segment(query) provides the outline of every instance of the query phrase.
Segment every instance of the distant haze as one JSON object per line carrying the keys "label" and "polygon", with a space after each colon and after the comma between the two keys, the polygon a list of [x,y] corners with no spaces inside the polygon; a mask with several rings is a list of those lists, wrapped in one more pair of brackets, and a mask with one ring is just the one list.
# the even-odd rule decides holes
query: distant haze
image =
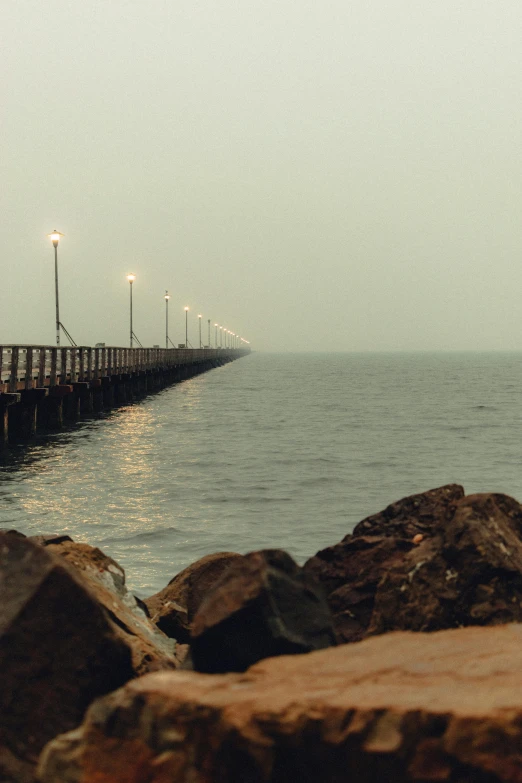
{"label": "distant haze", "polygon": [[128,272],[134,272],[134,327],[143,345],[164,344],[164,289],[170,292],[170,334],[175,343],[184,340],[184,305],[190,306],[189,339],[197,344],[197,313],[203,314],[204,336],[208,318],[248,338],[257,350],[371,350],[522,349],[522,45],[522,3],[518,0],[273,0],[113,1],[18,0],[2,6],[2,94],[0,343],[54,343],[54,272],[52,246],[45,235],[56,228],[65,234],[59,250],[61,317],[78,344],[128,345]]}

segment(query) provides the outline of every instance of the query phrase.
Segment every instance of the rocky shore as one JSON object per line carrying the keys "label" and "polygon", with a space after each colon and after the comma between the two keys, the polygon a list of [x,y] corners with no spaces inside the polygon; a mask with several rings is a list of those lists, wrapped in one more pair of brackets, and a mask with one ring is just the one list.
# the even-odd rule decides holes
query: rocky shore
{"label": "rocky shore", "polygon": [[466,496],[462,487],[451,485],[400,500],[362,522],[340,542],[315,554],[301,568],[282,550],[267,550],[241,555],[231,552],[209,554],[176,576],[157,594],[141,602],[126,589],[124,569],[100,550],[58,534],[26,537],[17,531],[0,530],[0,662],[0,783],[333,783],[361,783],[446,781],[450,783],[522,782],[522,505],[499,493]]}

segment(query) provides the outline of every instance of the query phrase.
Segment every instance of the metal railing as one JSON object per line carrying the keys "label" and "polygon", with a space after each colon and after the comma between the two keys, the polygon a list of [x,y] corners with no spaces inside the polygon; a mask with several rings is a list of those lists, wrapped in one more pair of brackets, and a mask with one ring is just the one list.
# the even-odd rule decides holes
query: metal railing
{"label": "metal railing", "polygon": [[0,346],[0,392],[15,392],[20,390],[90,381],[107,376],[156,371],[222,358],[237,358],[250,352],[249,349],[176,349],[154,348],[92,347],[77,346],[61,347],[14,345]]}

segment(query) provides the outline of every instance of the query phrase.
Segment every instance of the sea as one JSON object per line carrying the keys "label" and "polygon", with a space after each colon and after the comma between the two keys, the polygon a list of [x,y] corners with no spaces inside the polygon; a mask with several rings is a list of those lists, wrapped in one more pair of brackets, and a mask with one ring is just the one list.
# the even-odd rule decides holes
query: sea
{"label": "sea", "polygon": [[309,353],[291,354],[254,352],[248,356],[168,388],[137,403],[85,421],[50,437],[41,437],[28,445],[10,446],[0,461],[0,527],[14,528],[26,534],[62,533],[102,549],[125,568],[128,587],[142,598],[155,593],[184,568],[206,554],[227,550],[242,553],[264,548],[283,548],[301,563],[321,549],[340,541],[360,520],[404,496],[451,483],[462,483],[467,493],[501,492],[522,500],[522,353]]}

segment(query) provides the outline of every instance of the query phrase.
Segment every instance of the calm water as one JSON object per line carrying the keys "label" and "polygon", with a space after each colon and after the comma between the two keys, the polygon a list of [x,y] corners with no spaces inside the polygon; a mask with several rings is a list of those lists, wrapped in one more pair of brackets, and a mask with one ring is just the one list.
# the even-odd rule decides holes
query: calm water
{"label": "calm water", "polygon": [[349,354],[253,355],[163,391],[154,397],[29,447],[15,449],[0,470],[0,526],[12,526],[25,533],[65,531],[75,539],[99,546],[126,567],[128,585],[144,597],[163,587],[178,571],[204,554],[222,550],[247,551],[267,547],[285,547],[300,563],[324,546],[337,542],[361,519],[405,495],[453,482],[462,483],[467,491],[501,491],[522,499],[522,354]]}

